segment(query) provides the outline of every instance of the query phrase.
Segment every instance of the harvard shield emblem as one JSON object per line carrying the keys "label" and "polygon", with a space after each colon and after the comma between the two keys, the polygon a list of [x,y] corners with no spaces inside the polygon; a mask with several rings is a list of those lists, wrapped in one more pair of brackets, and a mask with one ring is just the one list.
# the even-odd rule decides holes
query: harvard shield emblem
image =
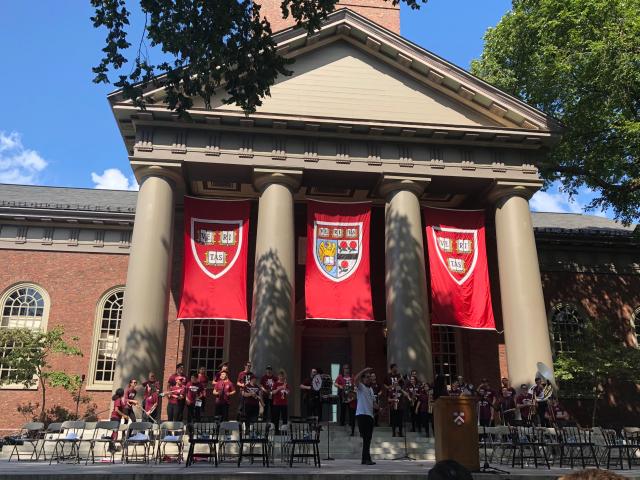
{"label": "harvard shield emblem", "polygon": [[314,221],[314,259],[321,272],[332,281],[339,282],[348,278],[357,268],[360,262],[362,245],[362,223],[338,223]]}
{"label": "harvard shield emblem", "polygon": [[243,220],[214,220],[191,218],[191,245],[194,257],[204,273],[215,280],[222,277],[233,265],[238,257],[242,247],[242,236]]}
{"label": "harvard shield emblem", "polygon": [[438,256],[451,277],[458,285],[462,285],[471,275],[475,267],[478,255],[477,240],[477,230],[442,227],[434,227],[432,229],[433,238]]}

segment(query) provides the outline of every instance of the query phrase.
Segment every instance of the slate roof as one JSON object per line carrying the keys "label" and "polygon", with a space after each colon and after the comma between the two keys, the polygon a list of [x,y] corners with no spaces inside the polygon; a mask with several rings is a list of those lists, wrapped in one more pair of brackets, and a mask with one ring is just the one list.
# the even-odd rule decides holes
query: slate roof
{"label": "slate roof", "polygon": [[[104,190],[81,188],[35,186],[0,184],[0,208],[17,208],[67,210],[109,213],[113,212],[134,214],[135,210],[137,195],[136,191]],[[625,226],[607,218],[589,215],[566,213],[532,212],[532,220],[536,232],[572,234],[593,234],[623,236],[631,236],[636,228],[640,228],[636,225]]]}

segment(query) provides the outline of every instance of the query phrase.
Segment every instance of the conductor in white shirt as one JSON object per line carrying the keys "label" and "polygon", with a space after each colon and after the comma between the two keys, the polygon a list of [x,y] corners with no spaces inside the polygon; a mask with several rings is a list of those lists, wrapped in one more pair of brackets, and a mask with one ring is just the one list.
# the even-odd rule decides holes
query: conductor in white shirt
{"label": "conductor in white shirt", "polygon": [[363,440],[362,453],[362,465],[375,465],[371,458],[370,451],[370,447],[374,425],[374,408],[375,398],[371,385],[370,372],[374,369],[367,367],[355,375],[354,382],[356,389],[357,401],[356,418],[360,434]]}

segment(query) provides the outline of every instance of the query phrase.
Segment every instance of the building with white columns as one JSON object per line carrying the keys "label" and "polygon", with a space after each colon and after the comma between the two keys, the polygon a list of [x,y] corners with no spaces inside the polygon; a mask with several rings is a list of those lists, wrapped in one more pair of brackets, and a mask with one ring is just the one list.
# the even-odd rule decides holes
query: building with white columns
{"label": "building with white columns", "polygon": [[[255,114],[249,115],[215,97],[211,110],[196,99],[187,122],[163,106],[162,90],[145,92],[151,104],[142,112],[116,92],[108,97],[141,190],[137,194],[7,186],[0,198],[3,218],[0,251],[9,266],[0,277],[3,306],[14,299],[21,288],[44,306],[36,312],[42,329],[59,323],[81,333],[86,360],[77,366],[87,377],[86,390],[104,405],[112,390],[153,370],[166,379],[179,361],[192,370],[204,365],[210,373],[227,359],[236,373],[249,357],[260,374],[266,365],[287,369],[292,384],[298,384],[312,366],[331,372],[337,364],[350,363],[356,371],[368,364],[384,377],[388,363],[397,363],[403,372],[415,368],[428,381],[436,372],[452,379],[461,374],[476,384],[485,376],[497,386],[500,376],[508,376],[514,385],[533,381],[537,362],[552,365],[552,353],[569,341],[580,315],[595,315],[602,306],[582,275],[598,275],[608,291],[619,291],[615,312],[632,327],[640,305],[638,248],[632,229],[601,218],[529,213],[528,199],[543,185],[535,164],[558,139],[562,129],[555,120],[399,36],[398,9],[376,6],[378,2],[356,1],[354,7],[333,12],[314,35],[286,26],[274,37],[283,55],[294,60],[292,76],[280,78]],[[252,199],[251,228],[249,233],[248,300],[252,314],[250,324],[214,319],[178,321],[175,313],[181,294],[183,195],[205,198]],[[371,233],[371,281],[375,322],[325,322],[304,320],[304,281],[306,238],[306,201],[310,199],[372,202]],[[422,206],[486,210],[490,287],[499,332],[465,332],[430,325],[428,273],[424,263]],[[0,405],[31,398],[31,391],[6,396],[0,389]],[[564,275],[570,275],[577,288],[563,301]],[[46,265],[69,265],[64,283]],[[400,235],[393,218],[402,218],[404,243],[392,241]],[[57,307],[53,295],[64,295],[64,284],[73,289]],[[621,292],[616,279],[636,285]],[[32,270],[34,257],[44,271]]]}

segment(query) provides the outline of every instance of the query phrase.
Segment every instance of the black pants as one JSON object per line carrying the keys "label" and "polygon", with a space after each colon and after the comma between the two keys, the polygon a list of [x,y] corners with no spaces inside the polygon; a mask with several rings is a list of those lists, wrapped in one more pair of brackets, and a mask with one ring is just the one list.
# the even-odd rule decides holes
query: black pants
{"label": "black pants", "polygon": [[222,422],[223,421],[228,421],[229,419],[229,404],[225,403],[217,403],[215,406],[215,415],[221,417]]}
{"label": "black pants", "polygon": [[259,413],[259,405],[247,404],[245,401],[244,411],[245,419],[245,423],[254,423],[258,421]]}
{"label": "black pants", "polygon": [[415,408],[415,406],[411,406],[411,431],[414,432],[416,431],[421,432],[421,428],[422,426],[420,422],[419,413],[416,413]]}
{"label": "black pants", "polygon": [[424,428],[425,436],[429,436],[430,429],[429,426],[430,422],[433,427],[433,419],[432,415],[427,412],[420,412],[416,415],[418,415],[418,427],[419,425],[418,432],[422,428]]}
{"label": "black pants", "polygon": [[492,420],[489,418],[480,418],[479,421],[480,426],[483,427],[491,427],[492,425]]}
{"label": "black pants", "polygon": [[177,415],[175,419],[175,421],[183,421],[184,416],[185,404],[186,404],[185,400],[179,400],[178,403]]}
{"label": "black pants", "polygon": [[370,448],[374,425],[374,420],[372,416],[366,415],[357,415],[356,417],[360,434],[363,440],[362,452],[362,456],[361,458],[363,463],[371,461]]}
{"label": "black pants", "polygon": [[273,405],[271,412],[271,421],[274,426],[276,434],[279,432],[279,423],[281,419],[283,424],[285,424],[288,422],[288,405]]}
{"label": "black pants", "polygon": [[181,419],[182,415],[180,413],[180,418],[179,420],[178,416],[178,413],[180,409],[180,403],[168,403],[167,408],[167,413],[168,421],[181,421],[180,419]]}
{"label": "black pants", "polygon": [[343,397],[342,393],[339,397],[338,411],[339,415],[339,422],[341,426],[345,425],[347,421],[347,416],[349,412],[349,407],[348,403],[343,402]]}
{"label": "black pants", "polygon": [[351,435],[353,436],[355,431],[355,427],[356,419],[355,420],[356,414],[356,409],[351,407],[349,404],[348,410],[349,420],[349,424],[351,428]]}
{"label": "black pants", "polygon": [[315,395],[308,397],[306,404],[306,416],[310,417],[314,416],[318,417],[318,421],[321,421],[322,413],[321,402],[319,397]]}
{"label": "black pants", "polygon": [[265,421],[269,421],[272,417],[273,400],[267,396],[265,394],[264,403],[263,418]]}
{"label": "black pants", "polygon": [[537,413],[536,411],[539,421],[539,425],[544,427],[548,427],[549,425],[548,421],[546,417],[546,414],[548,406],[546,401],[542,401],[544,402],[538,402],[537,405]]}
{"label": "black pants", "polygon": [[199,422],[201,418],[201,407],[196,406],[195,403],[194,404],[188,405],[187,408],[187,423],[193,423],[194,421]]}
{"label": "black pants", "polygon": [[392,409],[390,411],[390,423],[392,430],[393,435],[397,434],[395,433],[397,428],[400,436],[402,436],[403,428],[403,410],[399,408],[398,410]]}

